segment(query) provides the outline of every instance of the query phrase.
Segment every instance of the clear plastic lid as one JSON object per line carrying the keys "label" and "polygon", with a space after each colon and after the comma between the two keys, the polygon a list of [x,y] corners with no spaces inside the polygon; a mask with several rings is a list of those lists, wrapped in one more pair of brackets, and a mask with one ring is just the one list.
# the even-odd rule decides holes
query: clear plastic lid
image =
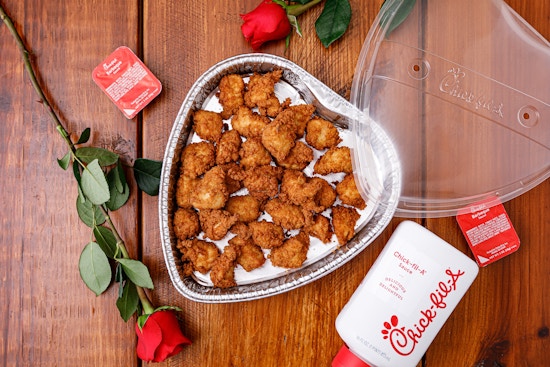
{"label": "clear plastic lid", "polygon": [[[550,44],[502,0],[387,0],[374,23],[363,46],[352,85],[351,100],[368,117],[354,126],[359,140],[365,133],[365,125],[374,122],[382,126],[396,146],[402,171],[402,190],[396,215],[403,217],[436,217],[456,215],[458,210],[489,196],[495,196],[495,203],[510,200],[545,180],[550,174]],[[354,157],[360,175],[368,168],[368,158],[358,154]],[[362,190],[369,190],[368,183],[358,180]]]}

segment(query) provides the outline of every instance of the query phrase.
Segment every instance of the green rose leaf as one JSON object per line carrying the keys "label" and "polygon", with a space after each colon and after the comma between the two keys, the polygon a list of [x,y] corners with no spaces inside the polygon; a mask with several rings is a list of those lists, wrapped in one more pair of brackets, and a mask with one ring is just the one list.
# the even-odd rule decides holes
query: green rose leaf
{"label": "green rose leaf", "polygon": [[387,30],[386,35],[387,36],[395,29],[406,19],[413,9],[417,0],[405,0],[400,4],[396,1],[389,1],[385,0],[383,4],[381,10],[382,17],[380,21],[381,27],[385,27],[388,21],[395,12],[395,15],[391,21],[389,25]]}
{"label": "green rose leaf", "polygon": [[148,319],[150,315],[151,314],[143,314],[139,316],[137,320],[137,324],[140,330],[142,330],[143,327]]}
{"label": "green rose leaf", "polygon": [[160,177],[162,166],[162,161],[155,161],[141,158],[135,159],[134,168],[134,175],[139,188],[143,191],[149,195],[154,196],[158,195],[160,183]]}
{"label": "green rose leaf", "polygon": [[80,276],[89,289],[93,291],[98,296],[106,290],[111,281],[111,268],[107,257],[98,244],[94,242],[91,242],[86,245],[81,254],[79,261],[79,266]]}
{"label": "green rose leaf", "polygon": [[123,258],[117,260],[122,266],[124,272],[127,276],[135,285],[150,289],[154,289],[153,283],[148,270],[146,266],[141,262],[136,260]]}
{"label": "green rose leaf", "polygon": [[83,203],[87,200],[86,199],[83,192],[82,193],[81,183],[81,179],[80,164],[77,160],[73,161],[73,173],[75,178],[77,182],[78,192],[79,196],[79,200]]}
{"label": "green rose leaf", "polygon": [[123,289],[122,296],[117,299],[116,304],[120,314],[120,315],[126,323],[137,310],[139,302],[139,298],[136,287],[133,283],[128,281],[125,284]]}
{"label": "green rose leaf", "polygon": [[115,173],[114,171],[115,177],[115,182],[117,190],[121,193],[124,192],[124,189],[127,183],[124,170],[121,161],[119,160],[115,168],[114,167]]}
{"label": "green rose leaf", "polygon": [[67,170],[69,166],[71,158],[71,153],[69,152],[67,152],[62,159],[57,159],[57,161],[59,165],[63,170]]}
{"label": "green rose leaf", "polygon": [[79,185],[81,184],[81,174],[80,167],[81,167],[79,162],[75,160],[74,162],[73,160],[73,173],[76,180]]}
{"label": "green rose leaf", "polygon": [[76,202],[76,206],[79,217],[88,227],[93,228],[104,223],[106,219],[101,210],[84,197],[84,201],[80,200],[80,194]]}
{"label": "green rose leaf", "polygon": [[154,312],[160,311],[171,310],[180,312],[183,311],[182,309],[176,306],[160,306],[155,309]]}
{"label": "green rose leaf", "polygon": [[[115,281],[122,284],[124,281],[124,277],[122,269],[122,265],[119,263],[117,263],[115,270]],[[122,295],[122,290],[119,289],[119,297],[123,296]]]}
{"label": "green rose leaf", "polygon": [[110,258],[114,258],[117,250],[117,241],[114,235],[111,230],[105,227],[101,226],[94,226],[93,229],[93,233],[96,241],[106,255],[106,256]]}
{"label": "green rose leaf", "polygon": [[[288,15],[289,23],[290,21],[291,26],[293,26],[296,32],[299,36],[303,36],[302,35],[301,29],[296,16],[292,15]],[[287,37],[287,43],[288,43],[290,34]],[[288,48],[288,44],[287,45]]]}
{"label": "green rose leaf", "polygon": [[123,295],[125,282],[124,273],[122,269],[122,265],[121,264],[117,262],[115,269],[115,282],[119,283],[118,296],[120,299]]}
{"label": "green rose leaf", "polygon": [[100,166],[104,167],[109,166],[115,164],[118,160],[118,155],[108,150],[103,148],[93,147],[81,147],[76,150],[75,155],[83,162],[88,164],[95,160],[98,160]]}
{"label": "green rose leaf", "polygon": [[86,128],[82,133],[79,138],[76,144],[83,144],[89,141],[91,131],[90,128]]}
{"label": "green rose leaf", "polygon": [[[127,201],[129,197],[130,193],[130,189],[125,179],[123,184],[120,175],[120,171],[116,167],[110,171],[107,176],[107,181],[109,188],[110,194],[110,198],[105,204],[109,210],[114,211],[118,209],[124,205]],[[119,188],[122,184],[121,191],[119,191]]]}
{"label": "green rose leaf", "polygon": [[81,186],[84,194],[93,204],[100,205],[109,200],[110,196],[109,188],[104,173],[99,164],[97,158],[87,165],[82,174],[81,179]]}
{"label": "green rose leaf", "polygon": [[352,13],[349,0],[327,0],[322,12],[316,22],[315,26],[317,34],[323,45],[328,48],[330,44],[334,42],[344,34],[350,22]]}

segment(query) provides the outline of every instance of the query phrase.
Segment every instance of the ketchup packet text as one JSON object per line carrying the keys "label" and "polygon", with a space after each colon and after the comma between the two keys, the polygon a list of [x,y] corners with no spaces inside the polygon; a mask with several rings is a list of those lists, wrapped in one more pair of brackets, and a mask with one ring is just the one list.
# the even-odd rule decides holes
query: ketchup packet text
{"label": "ketchup packet text", "polygon": [[94,81],[116,105],[128,119],[132,119],[152,100],[161,93],[162,86],[160,82],[134,53],[132,50],[124,46],[118,48],[93,70],[92,77]]}
{"label": "ketchup packet text", "polygon": [[457,221],[471,249],[479,266],[484,267],[518,250],[520,245],[520,240],[502,204],[498,204],[490,207],[487,203],[495,198],[490,199],[473,205],[461,211],[457,217]]}

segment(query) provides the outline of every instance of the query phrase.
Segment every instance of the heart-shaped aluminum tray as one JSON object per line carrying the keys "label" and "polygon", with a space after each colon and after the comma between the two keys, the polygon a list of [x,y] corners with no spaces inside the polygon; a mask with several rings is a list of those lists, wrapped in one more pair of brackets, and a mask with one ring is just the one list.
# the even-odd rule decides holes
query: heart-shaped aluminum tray
{"label": "heart-shaped aluminum tray", "polygon": [[[316,280],[342,266],[370,244],[383,230],[392,218],[398,202],[401,186],[401,172],[396,151],[385,133],[374,121],[368,121],[358,109],[297,65],[286,59],[272,55],[255,53],[236,56],[225,60],[213,66],[196,81],[187,95],[174,122],[165,153],[161,175],[159,198],[159,214],[162,248],[169,274],[175,288],[185,297],[195,301],[210,303],[223,303],[257,299],[285,292]],[[187,144],[198,139],[192,130],[192,113],[199,109],[215,110],[219,108],[215,100],[218,84],[224,75],[236,73],[246,76],[255,72],[263,73],[282,68],[283,76],[276,88],[276,93],[280,100],[289,97],[295,103],[307,103],[315,105],[317,115],[333,122],[338,128],[346,146],[351,146],[356,180],[361,180],[360,188],[367,204],[367,209],[360,211],[361,217],[356,226],[356,235],[345,245],[339,247],[335,239],[328,245],[312,242],[307,258],[302,267],[295,269],[284,269],[271,266],[268,260],[264,266],[249,273],[237,268],[235,275],[237,286],[223,289],[213,287],[208,277],[197,273],[191,277],[182,277],[180,255],[176,245],[176,238],[172,230],[172,216],[177,207],[175,201],[175,188],[179,172],[181,152]],[[369,162],[369,167],[363,167],[365,162]],[[352,130],[362,132],[353,135]],[[362,160],[357,159],[358,154],[362,155]],[[304,171],[310,175],[307,167]]]}

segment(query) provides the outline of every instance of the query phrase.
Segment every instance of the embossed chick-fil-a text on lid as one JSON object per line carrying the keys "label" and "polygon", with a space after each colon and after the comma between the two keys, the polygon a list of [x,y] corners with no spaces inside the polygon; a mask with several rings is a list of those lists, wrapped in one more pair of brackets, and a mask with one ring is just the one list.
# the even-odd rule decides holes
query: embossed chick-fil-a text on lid
{"label": "embossed chick-fil-a text on lid", "polygon": [[439,331],[477,276],[479,268],[473,260],[431,232],[414,222],[406,221],[399,225],[366,276],[336,319],[336,328],[345,344],[333,360],[332,367],[415,367]]}

